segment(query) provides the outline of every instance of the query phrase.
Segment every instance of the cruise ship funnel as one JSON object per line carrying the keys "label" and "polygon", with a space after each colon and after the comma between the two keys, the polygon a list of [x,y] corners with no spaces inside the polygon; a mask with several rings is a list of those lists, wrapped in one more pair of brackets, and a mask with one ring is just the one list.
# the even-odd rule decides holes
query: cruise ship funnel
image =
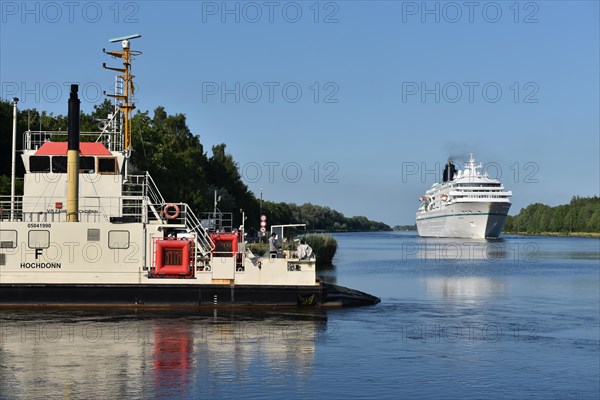
{"label": "cruise ship funnel", "polygon": [[447,182],[452,181],[456,172],[456,168],[453,162],[452,161],[448,161],[444,169],[442,179],[443,182]]}

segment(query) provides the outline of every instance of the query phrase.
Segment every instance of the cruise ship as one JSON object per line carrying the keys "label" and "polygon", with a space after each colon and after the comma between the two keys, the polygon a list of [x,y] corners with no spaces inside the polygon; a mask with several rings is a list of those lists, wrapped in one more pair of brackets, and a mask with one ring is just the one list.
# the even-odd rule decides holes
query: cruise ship
{"label": "cruise ship", "polygon": [[420,199],[420,206],[416,214],[416,224],[418,232],[421,237],[478,238],[497,238],[501,232],[507,215],[511,205],[510,199],[512,192],[506,190],[499,180],[489,177],[487,173],[481,174],[482,164],[477,162],[471,153],[469,161],[464,165],[464,170],[457,170],[454,163],[450,161],[446,164],[442,176],[442,182],[433,184]]}

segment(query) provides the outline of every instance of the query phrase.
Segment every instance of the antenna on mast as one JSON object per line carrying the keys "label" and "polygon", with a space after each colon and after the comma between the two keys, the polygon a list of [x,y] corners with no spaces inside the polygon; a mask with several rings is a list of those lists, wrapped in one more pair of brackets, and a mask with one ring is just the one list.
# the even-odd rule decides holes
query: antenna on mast
{"label": "antenna on mast", "polygon": [[130,35],[122,37],[110,39],[109,42],[112,43],[124,41],[142,37],[141,34],[132,34],[134,35]]}
{"label": "antenna on mast", "polygon": [[130,49],[130,40],[140,38],[140,33],[111,39],[110,38],[109,43],[121,42],[122,50],[114,51],[107,51],[103,48],[103,52],[114,57],[123,59],[123,68],[108,67],[103,62],[103,68],[121,73],[117,77],[117,83],[115,87],[115,94],[103,93],[109,97],[115,98],[117,105],[123,116],[123,129],[121,132],[121,137],[119,141],[122,146],[121,150],[126,152],[128,157],[131,147],[131,113],[135,107],[132,96],[134,92],[133,77],[131,70],[131,62],[134,56],[141,55],[141,51],[135,51]]}

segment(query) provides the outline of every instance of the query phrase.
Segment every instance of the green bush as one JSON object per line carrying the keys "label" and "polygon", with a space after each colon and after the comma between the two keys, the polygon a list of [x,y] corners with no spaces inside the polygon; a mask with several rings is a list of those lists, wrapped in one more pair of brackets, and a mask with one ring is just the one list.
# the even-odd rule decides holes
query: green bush
{"label": "green bush", "polygon": [[312,248],[316,256],[317,265],[328,265],[332,264],[332,261],[337,249],[337,242],[332,236],[328,235],[308,235],[304,237],[304,239],[308,245]]}
{"label": "green bush", "polygon": [[247,247],[251,250],[254,255],[258,256],[262,256],[267,252],[268,248],[268,244],[266,243],[252,243],[247,245]]}

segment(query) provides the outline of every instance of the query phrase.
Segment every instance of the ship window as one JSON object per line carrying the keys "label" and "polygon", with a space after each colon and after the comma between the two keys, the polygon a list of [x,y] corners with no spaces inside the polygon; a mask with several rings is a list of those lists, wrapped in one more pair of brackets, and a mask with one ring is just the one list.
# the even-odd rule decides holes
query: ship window
{"label": "ship window", "polygon": [[66,173],[67,171],[67,157],[65,156],[53,156],[52,159],[52,172],[55,173]]}
{"label": "ship window", "polygon": [[0,266],[5,265],[6,265],[6,254],[0,253]]}
{"label": "ship window", "polygon": [[48,248],[50,243],[50,232],[46,230],[29,230],[28,244],[30,248],[43,249]]}
{"label": "ship window", "polygon": [[103,174],[116,174],[117,172],[117,162],[116,158],[99,158],[98,161],[98,173]]}
{"label": "ship window", "polygon": [[87,232],[87,240],[90,241],[100,241],[100,229],[88,229]]}
{"label": "ship window", "polygon": [[0,248],[4,249],[9,248],[16,248],[17,246],[17,231],[15,230],[0,230]]}
{"label": "ship window", "polygon": [[[52,173],[67,173],[67,156],[52,156]],[[90,173],[95,172],[95,162],[94,157],[89,157],[79,157],[79,172]],[[30,170],[34,173],[33,169]]]}
{"label": "ship window", "polygon": [[95,172],[95,161],[94,157],[80,157],[79,160],[79,172],[82,173],[91,173]]}
{"label": "ship window", "polygon": [[40,173],[45,173],[50,172],[50,156],[31,156],[29,159],[29,164],[30,172],[35,173],[35,172]]}
{"label": "ship window", "polygon": [[113,230],[108,232],[109,248],[112,249],[125,249],[129,248],[129,242],[130,244],[129,238],[130,234],[129,231],[121,231]]}

